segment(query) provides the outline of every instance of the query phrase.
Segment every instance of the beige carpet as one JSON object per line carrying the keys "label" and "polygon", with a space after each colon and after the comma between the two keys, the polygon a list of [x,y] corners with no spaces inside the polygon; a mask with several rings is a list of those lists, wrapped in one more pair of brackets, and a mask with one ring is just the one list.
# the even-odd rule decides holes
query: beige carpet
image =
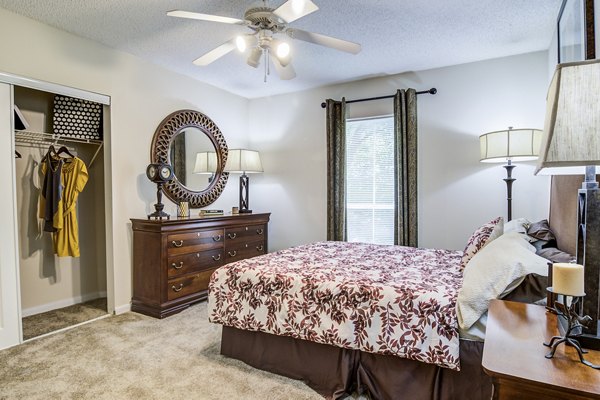
{"label": "beige carpet", "polygon": [[100,298],[94,300],[38,314],[26,317],[22,319],[23,333],[23,338],[25,340],[64,328],[97,318],[107,314],[107,298]]}
{"label": "beige carpet", "polygon": [[257,370],[241,362],[219,355],[220,327],[207,322],[206,303],[201,303],[176,315],[160,320],[133,313],[110,317],[42,338],[0,352],[0,399],[145,399],[187,399],[322,399],[318,394],[300,382]]}

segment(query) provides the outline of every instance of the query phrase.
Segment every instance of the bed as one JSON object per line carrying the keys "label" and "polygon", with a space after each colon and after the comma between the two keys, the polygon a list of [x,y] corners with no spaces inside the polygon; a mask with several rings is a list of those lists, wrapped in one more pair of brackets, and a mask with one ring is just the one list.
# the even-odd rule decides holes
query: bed
{"label": "bed", "polygon": [[[420,399],[490,399],[492,391],[491,381],[481,369],[483,342],[461,338],[456,321],[456,299],[462,284],[462,266],[463,252],[334,242],[321,242],[282,251],[227,265],[216,271],[211,278],[209,289],[209,321],[223,325],[221,351],[223,355],[241,360],[254,367],[303,381],[326,398],[339,399],[353,393],[366,393],[377,399],[411,398]],[[545,283],[540,276],[529,274],[508,295],[508,299],[527,301],[544,296]],[[560,206],[553,204],[555,215]]]}

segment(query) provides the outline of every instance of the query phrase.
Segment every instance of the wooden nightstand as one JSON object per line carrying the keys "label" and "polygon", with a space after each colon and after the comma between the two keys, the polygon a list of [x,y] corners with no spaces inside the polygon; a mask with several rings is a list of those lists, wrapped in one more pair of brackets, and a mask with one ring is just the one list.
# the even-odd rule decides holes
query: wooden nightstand
{"label": "wooden nightstand", "polygon": [[[561,399],[577,400],[582,399],[600,399],[600,372],[580,363],[576,352],[572,347],[559,346],[552,360],[544,357],[550,350],[541,343],[558,334],[556,315],[547,312],[543,306],[496,300],[490,304],[482,364],[485,371],[492,378],[494,386],[493,399],[542,399],[546,400]],[[594,363],[600,363],[600,352],[590,351],[585,358]]]}

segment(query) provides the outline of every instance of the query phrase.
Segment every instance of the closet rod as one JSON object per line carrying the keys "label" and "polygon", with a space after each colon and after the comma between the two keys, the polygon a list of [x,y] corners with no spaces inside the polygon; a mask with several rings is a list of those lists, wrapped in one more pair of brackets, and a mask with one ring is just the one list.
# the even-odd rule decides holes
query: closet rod
{"label": "closet rod", "polygon": [[[348,100],[347,99],[346,104],[369,101],[385,99],[389,98],[393,98],[396,94],[392,95],[389,95],[376,97],[359,99],[352,100]],[[429,94],[434,95],[438,92],[436,88],[430,88],[432,89],[416,92],[417,95],[424,94]],[[322,101],[321,106],[322,108],[326,108],[326,103]]]}
{"label": "closet rod", "polygon": [[88,166],[90,169],[103,146],[103,140],[69,137],[63,136],[59,134],[55,134],[23,130],[15,130],[15,142],[23,144],[54,144],[60,141],[63,142],[90,144],[98,146]]}

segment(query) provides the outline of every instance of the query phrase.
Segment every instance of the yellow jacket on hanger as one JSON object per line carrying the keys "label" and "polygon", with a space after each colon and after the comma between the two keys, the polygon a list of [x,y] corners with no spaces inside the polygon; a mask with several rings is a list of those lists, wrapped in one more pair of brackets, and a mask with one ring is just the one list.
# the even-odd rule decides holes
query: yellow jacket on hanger
{"label": "yellow jacket on hanger", "polygon": [[[56,230],[53,234],[54,249],[56,254],[60,257],[70,256],[75,257],[80,257],[77,214],[76,209],[78,196],[85,186],[89,177],[86,165],[80,158],[76,157],[67,162],[63,163],[61,171],[61,181],[62,189],[59,204],[60,211],[54,215],[60,218],[54,218],[54,223],[53,225]],[[40,218],[44,218],[45,199],[41,195],[39,206],[39,214]],[[46,163],[42,163],[42,173],[46,174]]]}

